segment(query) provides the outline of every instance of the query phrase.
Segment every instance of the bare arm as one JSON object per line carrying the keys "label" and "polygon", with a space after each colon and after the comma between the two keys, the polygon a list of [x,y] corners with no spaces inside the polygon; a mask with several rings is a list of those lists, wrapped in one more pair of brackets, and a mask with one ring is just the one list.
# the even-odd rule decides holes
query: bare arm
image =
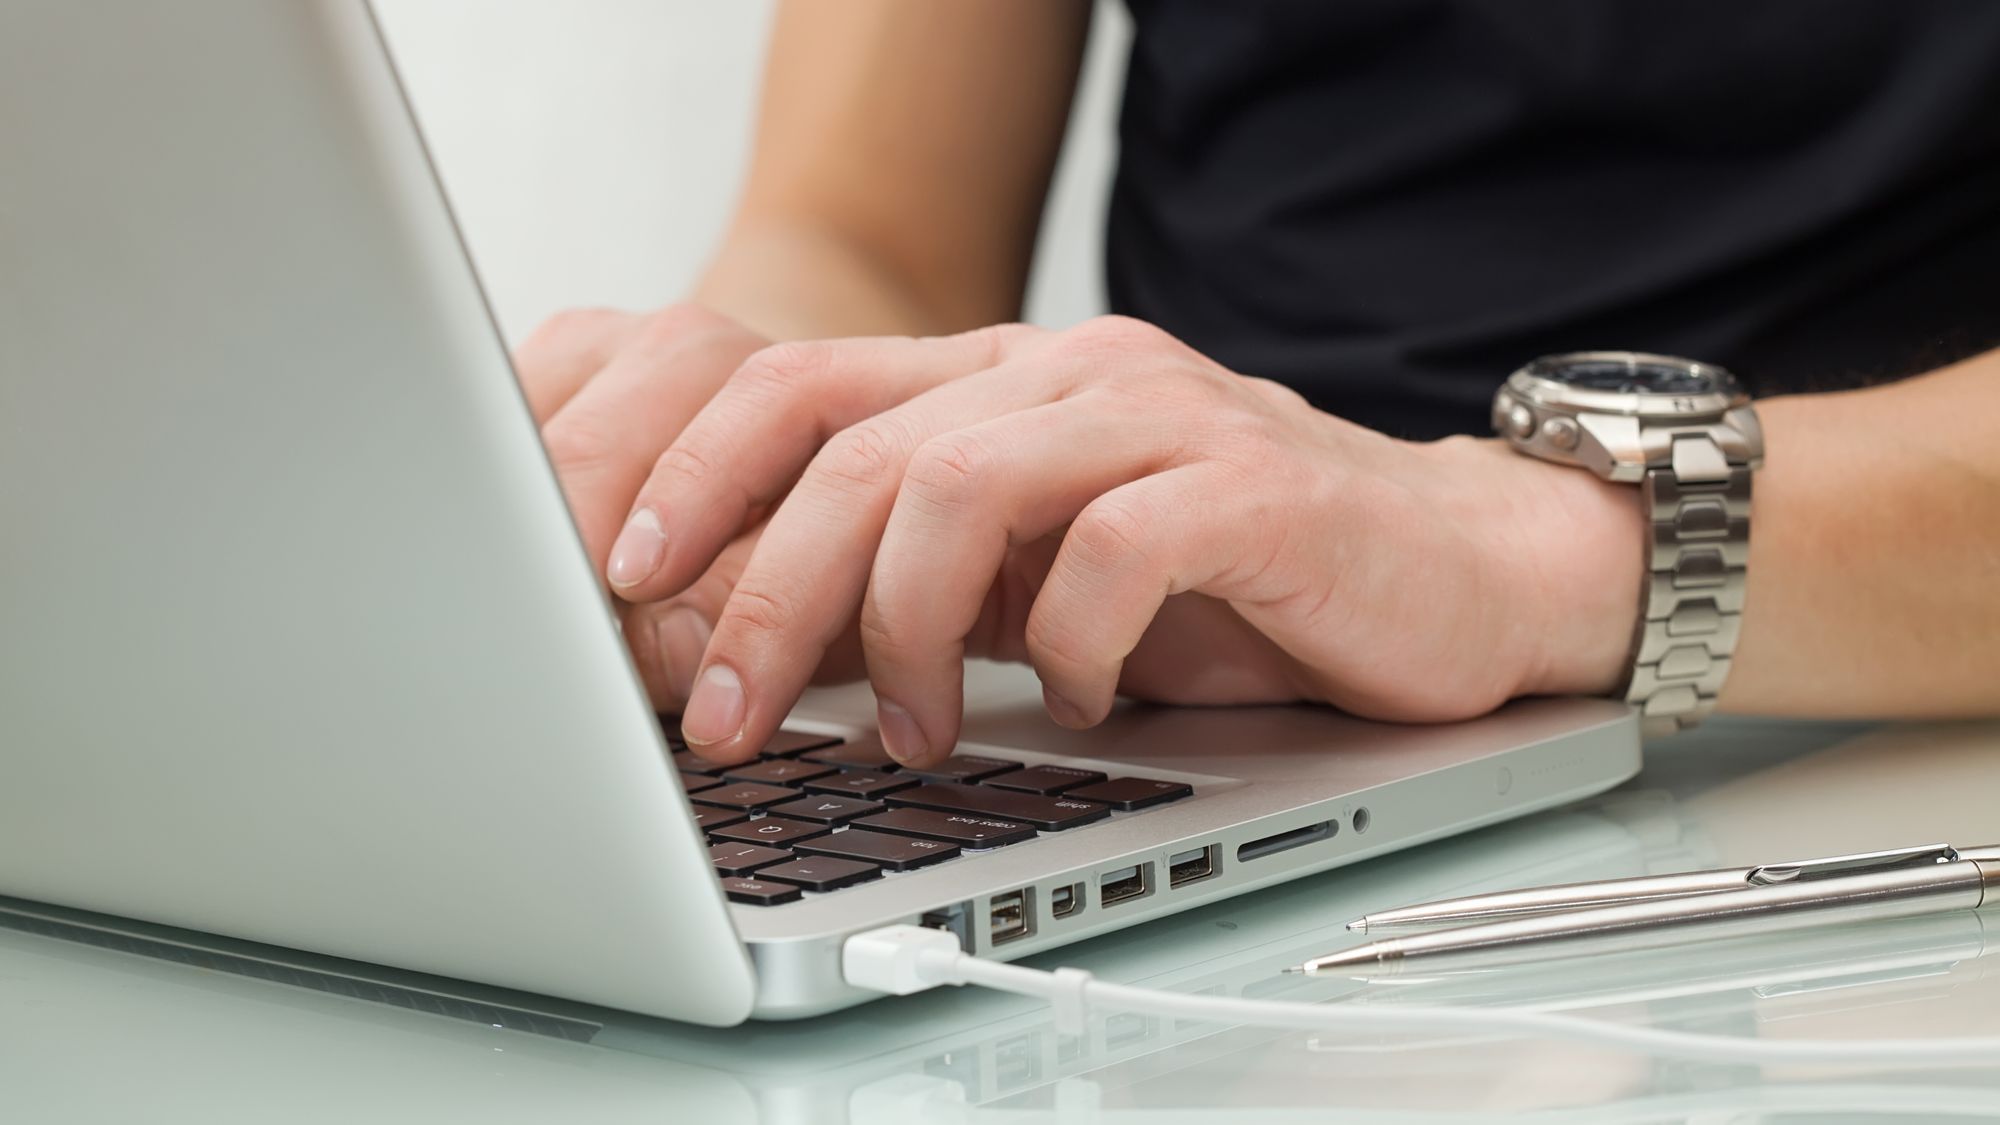
{"label": "bare arm", "polygon": [[782,6],[774,28],[752,167],[735,221],[697,292],[697,299],[776,339],[871,334],[939,334],[1018,318],[1038,221],[1074,91],[1090,14],[1089,3],[1001,0],[869,0],[827,4],[795,1]]}
{"label": "bare arm", "polygon": [[1775,398],[1760,404],[1770,457],[1757,478],[1743,636],[1721,703],[1733,711],[1805,716],[1955,716],[2000,714],[2000,351],[1910,380],[1854,392]]}

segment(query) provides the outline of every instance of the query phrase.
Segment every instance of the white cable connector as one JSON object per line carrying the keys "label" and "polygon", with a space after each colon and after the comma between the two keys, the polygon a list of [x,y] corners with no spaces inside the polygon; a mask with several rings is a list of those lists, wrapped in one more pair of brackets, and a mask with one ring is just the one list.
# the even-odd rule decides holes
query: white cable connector
{"label": "white cable connector", "polygon": [[[846,940],[842,948],[842,972],[844,980],[855,987],[897,995],[907,995],[947,983],[963,983],[942,978],[937,969],[948,958],[962,956],[958,936],[948,931],[909,925],[895,925],[858,934]],[[931,954],[931,959],[920,965],[921,954]]]}
{"label": "white cable connector", "polygon": [[2000,1064],[2000,1037],[1890,1040],[1779,1041],[1628,1026],[1574,1016],[1499,1008],[1439,1006],[1369,1007],[1186,994],[1099,981],[1083,970],[1065,969],[1052,973],[979,958],[962,952],[954,933],[901,924],[858,934],[843,943],[843,978],[853,986],[902,996],[944,984],[972,984],[1047,1000],[1054,1006],[1059,1032],[1080,1034],[1092,1008],[1245,1025],[1327,1031],[1405,1031],[1505,1033],[1617,1046],[1657,1056],[1717,1062],[1859,1062],[1937,1067]]}

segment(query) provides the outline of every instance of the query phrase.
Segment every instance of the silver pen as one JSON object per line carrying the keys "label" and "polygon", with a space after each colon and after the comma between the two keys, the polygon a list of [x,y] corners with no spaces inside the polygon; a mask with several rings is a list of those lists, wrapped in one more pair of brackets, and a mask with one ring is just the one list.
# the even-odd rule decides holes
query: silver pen
{"label": "silver pen", "polygon": [[1378,940],[1309,961],[1286,971],[1379,977],[1393,975],[1408,960],[1497,962],[1540,959],[1551,944],[1637,948],[1676,943],[1688,928],[1698,928],[1703,936],[1747,932],[1757,933],[1841,921],[1918,915],[2000,904],[2000,844],[1961,848],[1937,844],[1867,853],[1708,871],[1571,884],[1467,897],[1385,911],[1360,918],[1348,927],[1362,932],[1462,922],[1474,924]]}

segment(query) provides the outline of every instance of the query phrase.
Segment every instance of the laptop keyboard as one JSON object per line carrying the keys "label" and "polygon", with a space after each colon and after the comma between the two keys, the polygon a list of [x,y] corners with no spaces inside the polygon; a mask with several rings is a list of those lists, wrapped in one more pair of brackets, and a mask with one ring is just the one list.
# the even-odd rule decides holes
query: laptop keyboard
{"label": "laptop keyboard", "polygon": [[682,782],[710,847],[711,859],[729,900],[752,905],[779,905],[869,882],[889,872],[909,871],[1102,821],[1114,812],[1144,809],[1192,796],[1192,788],[1181,782],[1140,777],[1112,777],[1095,770],[1056,765],[1036,765],[987,756],[957,756],[925,769],[906,769],[891,761],[874,739],[855,741],[794,730],[781,730],[752,763],[727,768],[702,761],[681,742],[677,716],[661,716]]}

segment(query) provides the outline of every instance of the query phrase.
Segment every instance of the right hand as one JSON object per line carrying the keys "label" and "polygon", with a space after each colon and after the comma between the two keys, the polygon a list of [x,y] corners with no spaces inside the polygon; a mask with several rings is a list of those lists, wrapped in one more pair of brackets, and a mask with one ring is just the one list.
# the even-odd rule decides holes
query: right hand
{"label": "right hand", "polygon": [[[539,326],[517,351],[514,365],[596,574],[604,575],[613,543],[639,491],[668,447],[744,361],[771,341],[727,317],[697,305],[682,303],[644,314],[612,309],[577,309],[558,313]],[[641,604],[618,603],[625,637],[655,705],[676,710],[684,702],[714,621],[747,561],[757,530],[726,547],[701,580],[671,600]]]}

